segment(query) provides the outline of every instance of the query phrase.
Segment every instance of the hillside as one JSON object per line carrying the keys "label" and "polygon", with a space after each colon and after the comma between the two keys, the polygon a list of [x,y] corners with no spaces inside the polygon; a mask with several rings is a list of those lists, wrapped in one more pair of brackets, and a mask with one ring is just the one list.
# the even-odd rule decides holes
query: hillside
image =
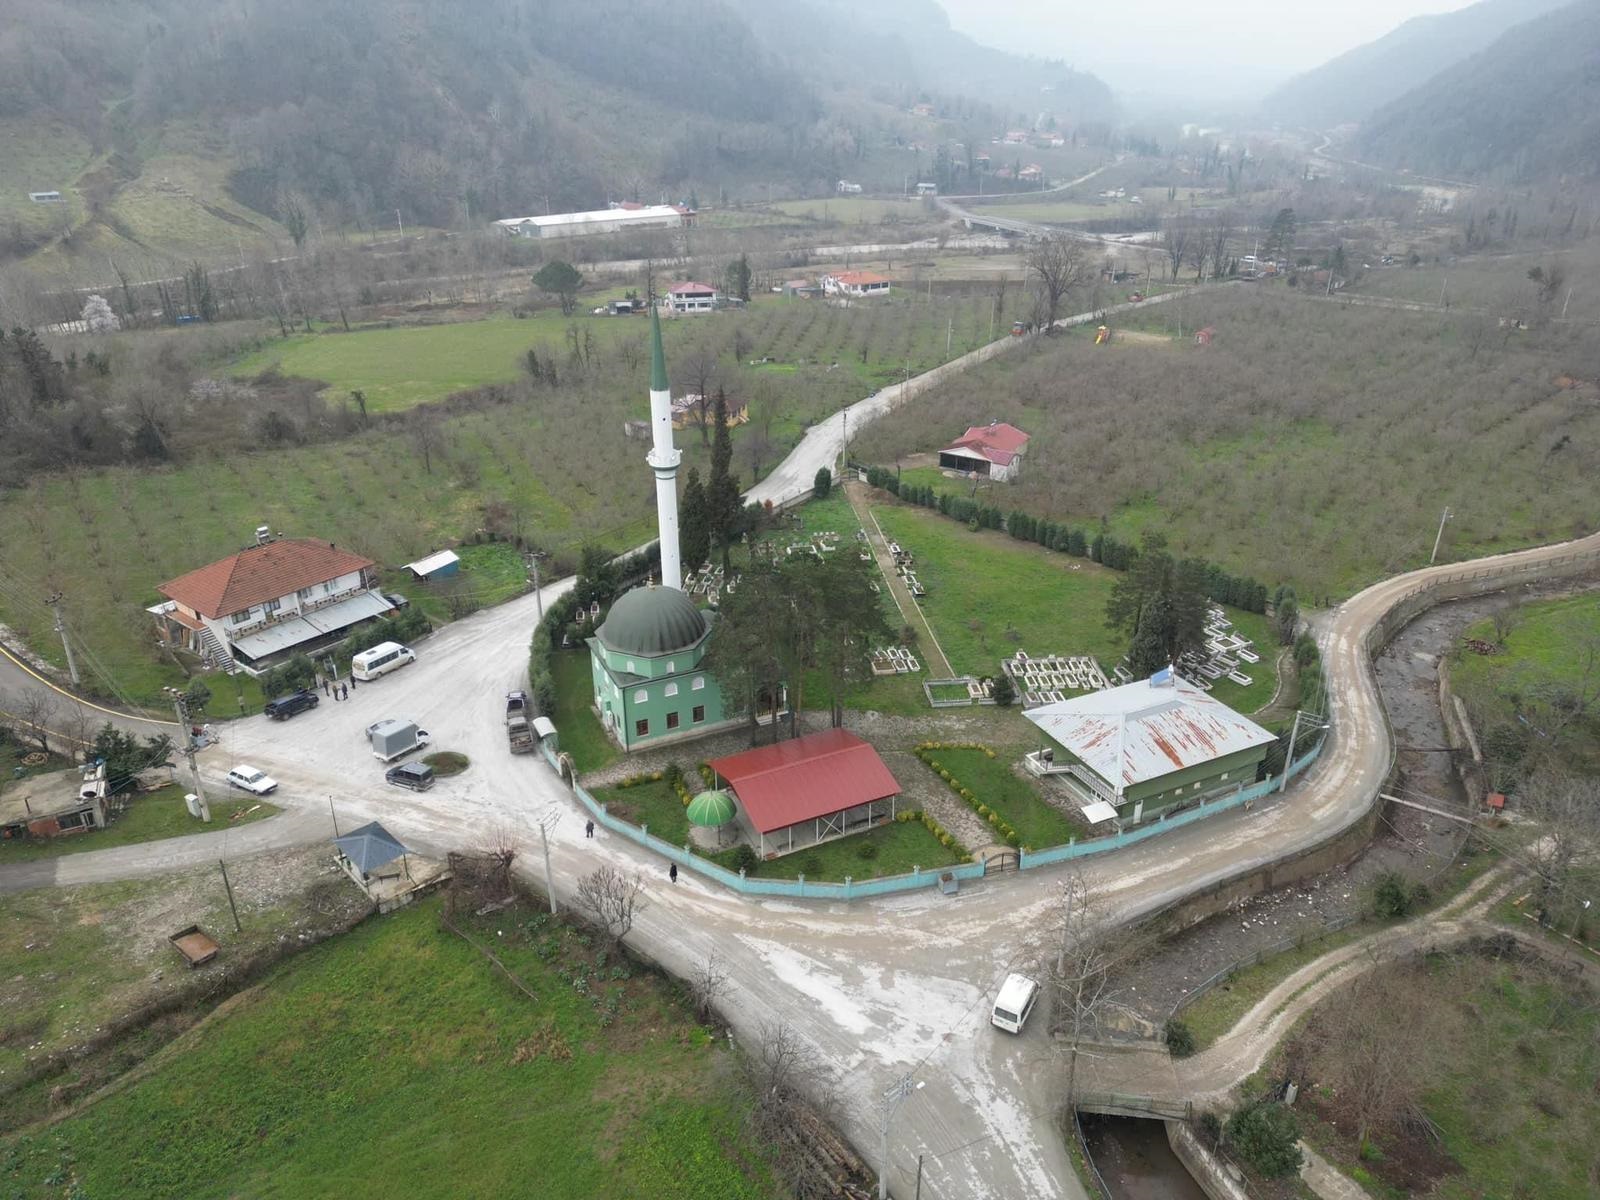
{"label": "hillside", "polygon": [[[0,259],[40,255],[50,269],[113,259],[171,261],[281,247],[298,233],[424,226],[454,228],[501,215],[602,205],[607,199],[708,199],[771,186],[814,191],[845,174],[859,175],[870,150],[905,145],[919,129],[904,109],[918,96],[937,96],[939,116],[988,132],[1020,106],[1036,111],[1045,86],[1055,107],[1073,121],[1108,115],[1110,95],[1098,81],[1062,66],[986,50],[954,32],[933,0],[904,0],[867,15],[831,0],[775,6],[740,0],[681,6],[658,0],[458,0],[419,6],[392,0],[286,0],[270,5],[223,4],[198,19],[178,0],[137,0],[109,7],[96,0],[17,0],[0,35],[0,177],[27,181],[0,202]],[[61,204],[29,204],[32,190],[61,190]],[[946,124],[934,136],[967,136]]]}
{"label": "hillside", "polygon": [[1363,159],[1436,175],[1481,177],[1511,184],[1541,178],[1593,179],[1600,176],[1600,11],[1600,0],[1584,0],[1516,27],[1480,53],[1435,76],[1431,81],[1372,114],[1358,135],[1356,148]]}
{"label": "hillside", "polygon": [[1512,27],[1558,7],[1570,0],[1484,0],[1455,12],[1412,18],[1381,38],[1354,49],[1285,83],[1262,101],[1262,111],[1278,123],[1325,128],[1360,120],[1446,69],[1484,49]]}

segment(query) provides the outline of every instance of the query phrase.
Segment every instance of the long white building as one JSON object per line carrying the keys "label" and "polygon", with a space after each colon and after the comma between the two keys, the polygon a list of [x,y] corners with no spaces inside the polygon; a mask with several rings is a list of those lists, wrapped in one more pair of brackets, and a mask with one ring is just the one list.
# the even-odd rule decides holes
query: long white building
{"label": "long white building", "polygon": [[508,235],[539,238],[557,238],[612,233],[635,229],[680,228],[692,222],[693,210],[681,206],[669,205],[648,206],[625,202],[602,210],[502,219],[493,224]]}

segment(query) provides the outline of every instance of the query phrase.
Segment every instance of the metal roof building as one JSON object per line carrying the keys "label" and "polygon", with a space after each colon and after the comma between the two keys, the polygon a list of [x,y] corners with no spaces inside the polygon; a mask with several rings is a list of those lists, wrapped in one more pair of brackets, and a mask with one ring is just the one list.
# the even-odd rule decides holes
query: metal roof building
{"label": "metal roof building", "polygon": [[892,819],[900,785],[871,745],[844,729],[829,729],[792,740],[713,760],[709,763],[719,782],[730,785],[741,806],[740,816],[764,857],[770,852],[784,852],[872,826],[880,819]]}
{"label": "metal roof building", "polygon": [[495,222],[495,226],[509,235],[531,237],[554,238],[618,232],[626,229],[676,228],[691,224],[693,210],[673,205],[644,205],[625,203],[600,210],[502,219]]}
{"label": "metal roof building", "polygon": [[1115,807],[1120,817],[1141,820],[1145,815],[1248,784],[1276,736],[1167,669],[1143,680],[1026,711],[1025,716],[1072,756],[1064,774],[1088,802],[1103,801]]}

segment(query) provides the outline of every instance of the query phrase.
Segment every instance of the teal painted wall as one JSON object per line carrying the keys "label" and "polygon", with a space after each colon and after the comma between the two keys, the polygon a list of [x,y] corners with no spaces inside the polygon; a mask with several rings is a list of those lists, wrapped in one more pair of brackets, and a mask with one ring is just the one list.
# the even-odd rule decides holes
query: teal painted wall
{"label": "teal painted wall", "polygon": [[[705,641],[695,647],[656,658],[607,650],[591,637],[591,671],[595,705],[608,729],[625,750],[639,749],[666,738],[678,738],[699,728],[714,726],[727,719],[723,698],[715,679],[699,667],[705,651]],[[647,721],[646,733],[638,733],[638,721]],[[696,720],[696,708],[704,710]]]}

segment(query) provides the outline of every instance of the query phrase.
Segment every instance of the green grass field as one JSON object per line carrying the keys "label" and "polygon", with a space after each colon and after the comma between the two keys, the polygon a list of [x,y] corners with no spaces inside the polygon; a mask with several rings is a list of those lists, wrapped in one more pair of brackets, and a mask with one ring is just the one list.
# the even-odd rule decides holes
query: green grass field
{"label": "green grass field", "polygon": [[1043,800],[1036,787],[1016,774],[1010,767],[1026,750],[1019,748],[999,748],[993,760],[980,749],[942,749],[931,752],[935,759],[983,804],[999,814],[1000,818],[1015,829],[1023,846],[1037,850],[1065,844],[1075,836],[1085,833],[1085,828],[1073,823],[1061,812]]}
{"label": "green grass field", "polygon": [[691,1020],[673,988],[627,964],[601,964],[591,938],[522,907],[469,927],[537,996],[518,991],[471,946],[438,926],[438,901],[427,901],[317,947],[277,971],[258,992],[159,1058],[155,1071],[37,1137],[10,1140],[3,1169],[14,1196],[108,1195],[126,1198],[263,1196],[292,1197],[389,1197],[401,1179],[408,1197],[519,1195],[531,1186],[549,1200],[586,1200],[603,1194],[756,1199],[779,1194],[760,1149],[741,1134],[742,1109],[719,1070],[724,1051]]}
{"label": "green grass field", "polygon": [[838,196],[807,200],[780,201],[770,206],[771,211],[821,224],[848,225],[888,225],[910,223],[940,224],[946,219],[944,214],[934,206],[918,198],[851,196]]}
{"label": "green grass field", "polygon": [[[1117,574],[1098,565],[988,531],[975,532],[929,510],[885,503],[872,509],[884,532],[914,554],[916,571],[929,593],[921,603],[937,639],[957,671],[980,676],[997,674],[1000,661],[1021,648],[1031,654],[1094,655],[1108,675],[1126,650],[1122,636],[1106,628],[1103,612]],[[1243,712],[1255,711],[1269,700],[1276,685],[1272,666],[1274,649],[1269,643],[1263,647],[1263,662],[1249,669],[1253,683],[1247,689],[1224,679],[1213,688],[1214,697]],[[1266,639],[1265,619],[1230,608],[1228,615],[1246,637]]]}
{"label": "green grass field", "polygon": [[185,787],[174,785],[132,798],[126,811],[113,819],[105,829],[55,838],[0,842],[0,869],[7,863],[32,861],[229,828],[271,817],[282,810],[264,801],[246,801],[233,794],[223,794],[212,803],[212,824],[203,824],[189,815],[184,801]]}
{"label": "green grass field", "polygon": [[[0,223],[30,238],[66,230],[83,218],[84,204],[73,185],[94,158],[90,143],[66,124],[38,113],[23,119],[0,119],[0,164],[4,164],[6,186],[0,190]],[[59,203],[38,204],[30,200],[28,192],[60,191],[64,199]]]}
{"label": "green grass field", "polygon": [[579,773],[598,770],[616,760],[622,753],[609,738],[593,710],[593,684],[590,654],[586,648],[573,651],[556,651],[551,662],[557,691],[556,711],[552,718],[558,729],[561,750],[571,755]]}

